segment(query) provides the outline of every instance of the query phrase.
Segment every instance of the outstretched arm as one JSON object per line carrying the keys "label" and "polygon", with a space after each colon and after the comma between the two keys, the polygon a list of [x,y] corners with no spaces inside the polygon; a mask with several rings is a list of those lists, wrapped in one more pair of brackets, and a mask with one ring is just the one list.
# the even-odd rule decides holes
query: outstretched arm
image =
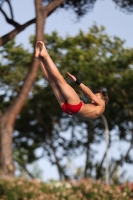
{"label": "outstretched arm", "polygon": [[[89,88],[89,87],[86,86],[82,83],[81,82],[79,86],[83,92],[92,100],[97,104],[100,105],[101,101],[102,100],[98,98]],[[70,80],[73,80],[71,81],[76,82],[77,78],[68,72],[67,73],[67,74]]]}

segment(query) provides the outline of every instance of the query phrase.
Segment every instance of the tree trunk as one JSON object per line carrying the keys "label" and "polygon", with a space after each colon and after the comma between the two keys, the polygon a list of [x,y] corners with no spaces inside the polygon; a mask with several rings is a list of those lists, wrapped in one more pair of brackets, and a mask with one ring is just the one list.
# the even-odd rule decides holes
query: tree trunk
{"label": "tree trunk", "polygon": [[91,122],[88,122],[87,130],[87,134],[86,149],[86,156],[85,167],[84,172],[84,176],[86,179],[88,175],[87,172],[89,167],[88,164],[90,156],[90,152],[91,148],[90,150],[90,145],[92,138],[92,134],[91,130],[92,124]]}
{"label": "tree trunk", "polygon": [[12,137],[13,127],[9,124],[8,123],[8,115],[2,115],[4,116],[0,116],[0,177],[4,178],[8,178],[12,179],[14,176],[15,167],[14,164],[12,157]]}
{"label": "tree trunk", "polygon": [[[13,162],[12,155],[12,135],[17,115],[19,114],[23,107],[28,95],[29,91],[33,84],[38,72],[39,67],[39,63],[37,59],[33,58],[32,64],[26,77],[22,88],[20,92],[16,97],[12,103],[7,109],[1,116],[0,123],[0,161],[1,177],[4,178],[8,178],[10,179],[14,177],[14,173],[15,169]],[[44,19],[42,19],[42,14],[40,11],[40,9],[42,1],[40,0],[35,0],[36,12],[36,31],[37,29],[36,36],[36,40],[42,40],[43,38],[43,31],[42,31],[44,27]],[[41,18],[40,16],[41,14]]]}

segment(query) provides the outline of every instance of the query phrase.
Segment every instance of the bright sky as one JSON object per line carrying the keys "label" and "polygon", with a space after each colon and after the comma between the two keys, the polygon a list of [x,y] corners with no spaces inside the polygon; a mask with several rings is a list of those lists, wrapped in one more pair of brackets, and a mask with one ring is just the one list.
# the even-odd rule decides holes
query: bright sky
{"label": "bright sky", "polygon": [[[133,48],[133,15],[126,14],[119,10],[113,2],[112,0],[108,0],[104,1],[102,0],[96,1],[93,11],[85,15],[80,21],[76,21],[76,18],[72,11],[65,12],[59,10],[53,14],[47,19],[45,29],[45,33],[50,33],[55,30],[59,33],[58,34],[64,37],[68,34],[72,36],[76,35],[80,29],[85,32],[87,32],[88,28],[92,26],[94,22],[99,26],[103,25],[106,29],[106,33],[111,36],[117,36],[126,41],[125,46]],[[16,0],[12,0],[13,6],[14,6],[15,20],[19,22],[19,23],[23,23],[27,21],[27,19],[32,19],[35,15],[35,10],[33,6],[33,0],[26,0],[20,1]],[[51,167],[50,164],[44,160],[39,161],[39,167],[44,171],[43,178],[45,181],[51,178],[58,179],[58,175],[55,167]],[[26,29],[16,37],[18,43],[23,43],[26,48],[29,48],[28,39],[31,34],[35,34],[35,27],[36,26],[32,25]],[[0,36],[5,34],[14,29],[11,25],[6,25],[5,20],[0,12],[1,29],[0,27]],[[79,164],[83,162],[83,158],[79,158],[75,161]],[[128,167],[126,169],[133,172],[133,166]],[[109,153],[115,153],[112,148]],[[119,150],[122,147],[118,145]],[[7,9],[6,5],[4,9]]]}
{"label": "bright sky", "polygon": [[[85,32],[87,32],[89,27],[91,27],[94,22],[96,22],[98,26],[103,25],[106,27],[106,31],[110,36],[114,36],[115,35],[126,41],[126,45],[130,47],[133,47],[133,38],[132,40],[133,32],[133,13],[132,15],[126,14],[119,10],[116,6],[112,0],[105,0],[107,1],[101,0],[97,1],[95,4],[94,9],[89,13],[84,16],[80,21],[76,21],[76,18],[72,11],[68,11],[68,12],[58,10],[48,18],[46,22],[45,31],[46,33],[50,33],[54,30],[55,30],[62,36],[66,36],[67,34],[72,35],[72,36],[77,34],[79,30],[80,29],[81,29]],[[27,19],[31,19],[35,17],[35,13],[33,5],[34,0],[25,0],[21,1],[15,0],[11,0],[13,3],[14,12],[15,20],[19,22],[19,23],[23,23],[27,21]],[[36,26],[32,25],[26,29],[17,36],[17,41],[23,43],[27,46],[29,35],[36,33],[35,32],[35,27]],[[0,12],[1,25],[0,34],[1,36],[6,33],[13,29],[13,27],[9,25],[5,25],[5,21],[2,14]],[[6,3],[4,7],[6,8]]]}

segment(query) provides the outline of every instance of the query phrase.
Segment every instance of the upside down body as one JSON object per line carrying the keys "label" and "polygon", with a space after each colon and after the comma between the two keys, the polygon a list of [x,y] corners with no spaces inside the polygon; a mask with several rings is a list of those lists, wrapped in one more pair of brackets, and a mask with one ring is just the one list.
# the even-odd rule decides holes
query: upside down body
{"label": "upside down body", "polygon": [[35,56],[40,62],[43,74],[51,86],[56,97],[63,111],[68,114],[76,117],[82,119],[86,120],[90,119],[94,119],[98,117],[105,111],[105,107],[108,101],[108,97],[106,93],[101,91],[98,92],[94,94],[90,89],[90,88],[86,86],[82,83],[77,80],[77,78],[68,72],[67,71],[68,78],[77,84],[78,84],[82,91],[91,99],[91,103],[86,104],[86,103],[81,102],[81,101],[78,95],[74,89],[68,84],[60,73],[58,69],[50,57],[43,42],[39,40],[36,44],[35,52]]}

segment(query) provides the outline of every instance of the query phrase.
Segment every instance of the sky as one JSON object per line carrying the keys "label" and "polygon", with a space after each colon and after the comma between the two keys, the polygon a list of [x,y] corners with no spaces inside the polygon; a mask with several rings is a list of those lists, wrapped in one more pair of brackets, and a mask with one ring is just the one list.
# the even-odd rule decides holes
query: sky
{"label": "sky", "polygon": [[[104,25],[106,29],[106,32],[111,36],[117,36],[124,40],[126,40],[126,45],[129,47],[133,47],[133,41],[132,37],[133,33],[133,25],[132,27],[133,19],[133,14],[126,14],[118,9],[112,0],[97,0],[93,9],[90,13],[87,14],[79,20],[77,21],[75,15],[72,10],[67,12],[63,10],[61,12],[59,9],[54,13],[47,18],[45,29],[45,32],[50,34],[52,31],[56,30],[59,34],[60,35],[64,37],[68,34],[72,36],[76,35],[78,33],[79,29],[81,29],[85,32],[87,32],[89,27],[90,27],[96,22],[98,26]],[[19,23],[23,23],[27,21],[27,19],[31,19],[36,16],[35,15],[35,10],[33,4],[34,0],[25,0],[21,1],[15,0],[11,0],[13,4],[15,20],[19,22]],[[17,36],[17,41],[22,43],[26,46],[28,45],[28,41],[29,35],[31,35],[35,33],[35,26],[31,25]],[[13,27],[9,25],[5,25],[5,21],[2,14],[0,14],[1,23],[1,27],[0,31],[0,35],[2,35],[8,32],[13,29]],[[7,8],[6,3],[4,7],[7,11]]]}
{"label": "sky", "polygon": [[[45,28],[45,33],[49,34],[53,31],[57,31],[60,36],[64,37],[68,35],[74,36],[79,33],[80,28],[84,32],[88,32],[89,27],[91,27],[95,22],[99,26],[103,25],[106,29],[106,33],[111,37],[116,36],[120,38],[125,41],[125,47],[133,48],[133,14],[127,14],[119,10],[116,6],[112,0],[97,0],[93,9],[90,13],[88,13],[83,17],[79,20],[77,20],[75,15],[72,10],[67,12],[63,10],[61,12],[59,9],[49,17],[47,18]],[[15,0],[11,0],[13,4],[15,20],[21,24],[35,17],[35,9],[33,5],[34,0],[25,0],[21,1]],[[49,179],[59,179],[56,167],[52,167],[47,161],[43,159],[38,162],[39,167],[43,170],[43,176],[42,178],[45,182]],[[32,25],[16,36],[16,40],[18,44],[22,43],[25,48],[30,48],[28,40],[29,40],[29,36],[35,34],[35,27],[36,26]],[[14,29],[12,26],[6,24],[2,14],[0,12],[0,23],[2,28],[0,28],[0,36],[5,34]],[[74,161],[77,166],[84,162],[84,157],[79,157]],[[130,172],[133,171],[133,166],[125,166],[130,176]],[[104,143],[102,150],[96,157],[100,157],[104,151]],[[110,154],[115,154],[116,149],[110,149]],[[124,144],[118,144],[118,149],[122,149]],[[6,11],[8,9],[6,5],[3,6]],[[36,153],[40,154],[40,150]],[[127,148],[125,145],[125,149]]]}

